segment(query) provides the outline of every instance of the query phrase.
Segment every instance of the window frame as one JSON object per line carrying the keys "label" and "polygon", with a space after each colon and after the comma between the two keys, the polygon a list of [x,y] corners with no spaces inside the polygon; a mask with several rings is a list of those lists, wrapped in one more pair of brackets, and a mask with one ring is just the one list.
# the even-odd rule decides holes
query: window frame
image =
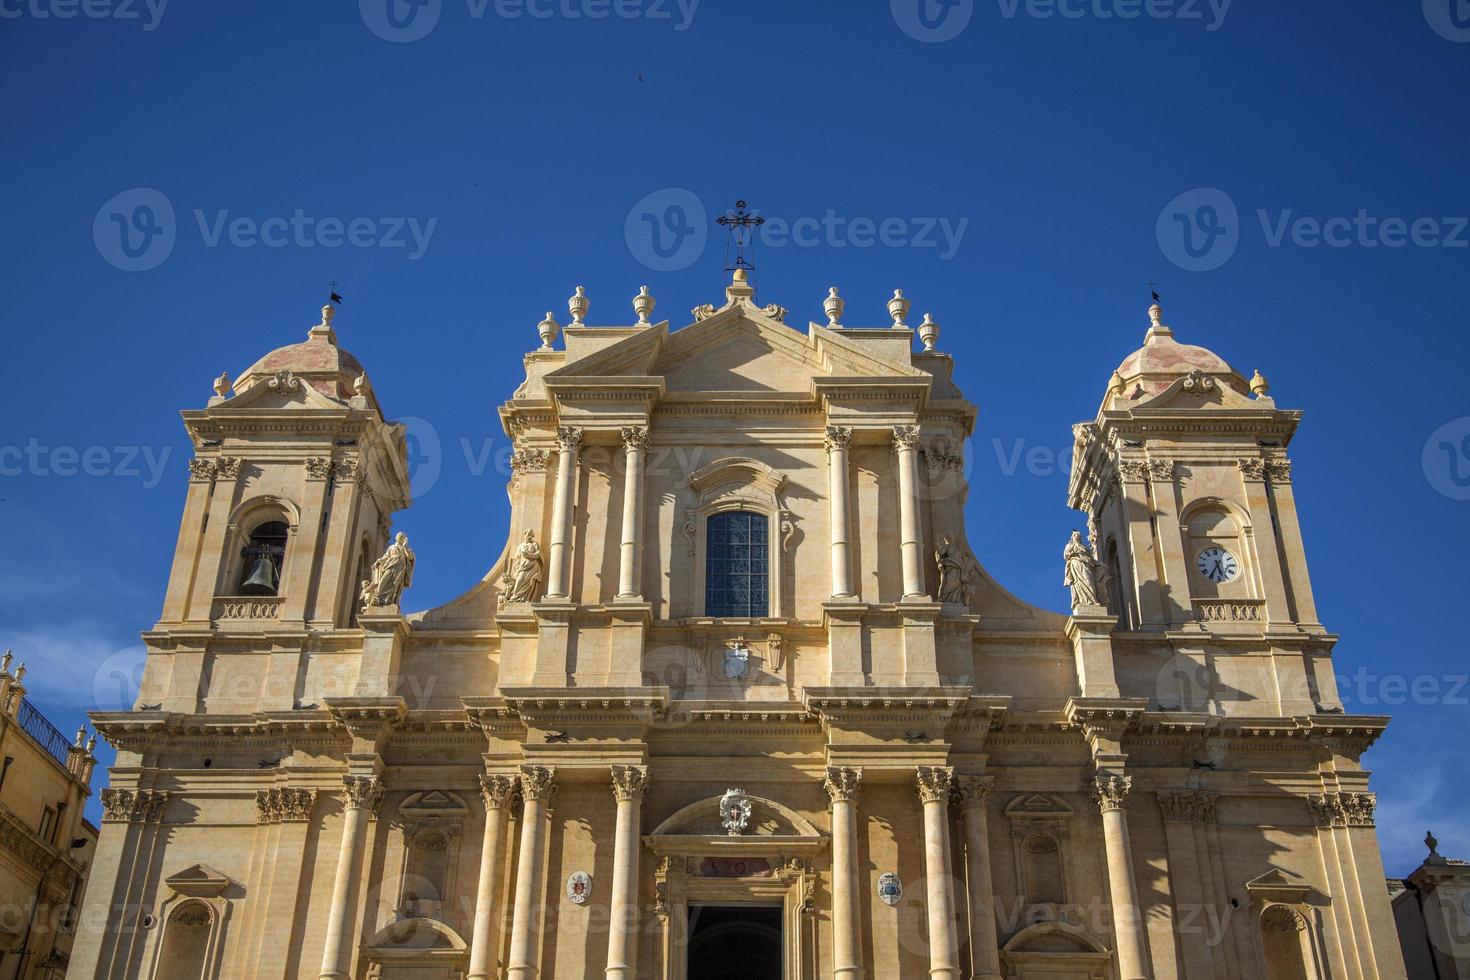
{"label": "window frame", "polygon": [[[778,619],[786,617],[785,581],[788,553],[796,533],[795,516],[786,508],[782,493],[786,483],[785,475],[765,464],[745,457],[731,457],[709,464],[690,475],[688,485],[695,497],[685,511],[684,531],[689,541],[689,555],[692,565],[684,608],[691,610],[694,617],[737,621]],[[712,516],[733,511],[743,511],[765,517],[767,524],[767,609],[765,616],[745,617],[714,617],[707,611],[708,519]]]}
{"label": "window frame", "polygon": [[[715,618],[766,618],[770,616],[771,600],[770,588],[771,570],[770,537],[771,533],[770,516],[754,510],[740,509],[730,509],[713,512],[704,518],[706,547],[705,554],[705,584],[704,601],[706,614]],[[711,527],[737,516],[752,518],[746,524],[753,534],[758,527],[763,533],[766,540],[759,542],[748,542],[745,547],[745,557],[753,559],[764,549],[764,567],[759,574],[764,594],[764,609],[758,612],[753,610],[744,613],[723,611],[718,613],[711,611],[711,590],[717,584],[710,576],[710,566],[715,557],[710,546]],[[745,600],[749,602],[751,589],[756,579],[756,574],[753,570],[743,574],[745,589]],[[726,583],[735,581],[731,576]],[[734,543],[726,541],[726,547]]]}

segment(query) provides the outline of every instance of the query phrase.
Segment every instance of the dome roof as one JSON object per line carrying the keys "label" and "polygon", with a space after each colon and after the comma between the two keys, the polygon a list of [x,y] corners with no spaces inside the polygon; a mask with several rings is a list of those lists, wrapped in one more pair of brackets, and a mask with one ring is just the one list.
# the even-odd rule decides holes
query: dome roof
{"label": "dome roof", "polygon": [[1220,378],[1243,394],[1247,389],[1245,381],[1223,358],[1206,348],[1177,342],[1170,327],[1162,323],[1162,308],[1156,303],[1149,310],[1151,325],[1146,337],[1144,346],[1129,355],[1117,368],[1111,387],[1116,388],[1121,378],[1124,393],[1130,399],[1157,394],[1182,377],[1186,377],[1196,370]]}
{"label": "dome roof", "polygon": [[322,322],[311,328],[306,341],[279,348],[265,355],[247,369],[235,384],[235,391],[239,393],[262,381],[268,380],[282,371],[289,371],[328,397],[344,401],[354,396],[354,382],[365,373],[361,363],[350,353],[338,346],[335,333],[331,326],[334,309],[328,304],[322,308]]}

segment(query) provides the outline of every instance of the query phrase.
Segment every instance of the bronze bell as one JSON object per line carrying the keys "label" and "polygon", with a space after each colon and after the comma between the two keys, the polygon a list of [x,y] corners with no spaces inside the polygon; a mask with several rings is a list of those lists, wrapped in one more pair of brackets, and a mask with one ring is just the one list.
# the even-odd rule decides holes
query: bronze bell
{"label": "bronze bell", "polygon": [[240,589],[242,595],[273,596],[277,593],[277,576],[274,564],[267,556],[262,554],[257,559],[249,577],[242,583]]}

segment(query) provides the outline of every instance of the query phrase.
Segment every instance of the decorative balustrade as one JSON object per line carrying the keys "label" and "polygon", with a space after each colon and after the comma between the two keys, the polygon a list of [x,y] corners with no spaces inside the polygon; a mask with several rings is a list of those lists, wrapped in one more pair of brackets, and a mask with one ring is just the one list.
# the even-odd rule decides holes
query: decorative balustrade
{"label": "decorative balustrade", "polygon": [[22,729],[26,732],[44,749],[60,763],[64,766],[68,765],[71,742],[39,711],[28,700],[22,699],[17,718]]}
{"label": "decorative balustrade", "polygon": [[237,596],[235,597],[219,597],[214,600],[211,617],[216,623],[269,622],[278,620],[284,599],[280,596]]}
{"label": "decorative balustrade", "polygon": [[1258,599],[1198,599],[1194,603],[1198,619],[1203,622],[1212,623],[1236,623],[1257,624],[1263,622],[1265,601]]}

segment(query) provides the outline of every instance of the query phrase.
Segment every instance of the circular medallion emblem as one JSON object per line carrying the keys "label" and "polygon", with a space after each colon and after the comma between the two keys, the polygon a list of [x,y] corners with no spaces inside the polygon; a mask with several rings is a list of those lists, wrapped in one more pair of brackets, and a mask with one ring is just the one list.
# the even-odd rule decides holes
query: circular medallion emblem
{"label": "circular medallion emblem", "polygon": [[895,872],[886,872],[878,878],[877,892],[881,901],[890,906],[895,906],[902,898],[903,888],[900,878]]}
{"label": "circular medallion emblem", "polygon": [[573,873],[568,877],[566,885],[566,892],[568,900],[575,904],[581,905],[586,903],[590,895],[592,884],[591,876],[582,870]]}

